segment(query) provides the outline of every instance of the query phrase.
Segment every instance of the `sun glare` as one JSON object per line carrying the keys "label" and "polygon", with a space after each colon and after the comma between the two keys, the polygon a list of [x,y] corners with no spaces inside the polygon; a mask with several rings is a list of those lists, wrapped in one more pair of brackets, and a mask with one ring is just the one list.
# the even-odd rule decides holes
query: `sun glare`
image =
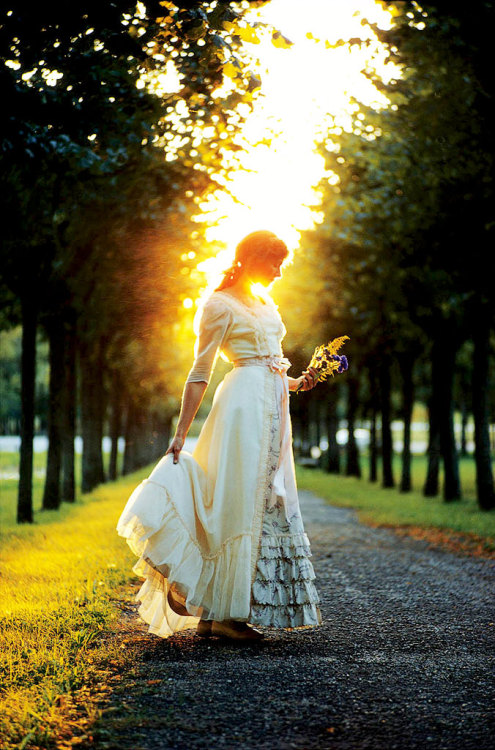
{"label": "sun glare", "polygon": [[[235,245],[245,234],[258,229],[268,229],[279,235],[293,251],[297,246],[301,231],[313,227],[320,219],[320,196],[316,187],[325,176],[335,184],[335,175],[325,172],[324,158],[316,151],[317,141],[325,137],[329,115],[333,118],[335,125],[344,129],[352,128],[353,97],[367,105],[386,107],[387,101],[362,72],[374,67],[385,80],[399,75],[396,65],[385,62],[387,54],[370,28],[362,23],[363,17],[387,29],[391,22],[391,14],[374,0],[308,0],[303,4],[298,0],[273,0],[261,8],[250,12],[249,19],[272,24],[294,43],[289,49],[274,48],[268,32],[257,46],[246,44],[247,49],[259,58],[258,74],[262,81],[261,92],[236,141],[243,149],[233,154],[225,153],[225,163],[231,170],[225,185],[228,191],[221,188],[199,205],[200,213],[195,220],[206,225],[205,234],[207,241],[224,245],[227,249],[197,266],[206,275],[207,292],[219,282],[221,270],[231,265]],[[332,47],[339,39],[368,39],[366,46],[355,44]]]}

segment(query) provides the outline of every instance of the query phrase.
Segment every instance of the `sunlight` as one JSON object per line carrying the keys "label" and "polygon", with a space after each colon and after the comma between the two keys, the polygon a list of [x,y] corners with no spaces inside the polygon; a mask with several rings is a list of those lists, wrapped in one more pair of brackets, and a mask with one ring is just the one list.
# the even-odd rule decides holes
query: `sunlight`
{"label": "sunlight", "polygon": [[[249,14],[249,20],[271,23],[294,43],[287,49],[273,47],[270,33],[261,34],[260,45],[246,44],[247,51],[259,57],[257,73],[262,81],[261,93],[235,142],[243,151],[224,154],[225,163],[231,170],[224,187],[199,204],[200,213],[194,220],[206,225],[205,236],[208,242],[219,243],[227,248],[214,257],[200,263],[197,269],[206,275],[207,293],[218,283],[221,271],[231,264],[236,243],[246,234],[257,229],[268,229],[279,235],[293,251],[297,247],[301,231],[312,228],[321,218],[319,210],[320,196],[316,186],[324,177],[335,182],[336,175],[325,172],[324,159],[316,150],[316,143],[325,137],[330,117],[334,125],[346,129],[352,128],[353,97],[368,105],[387,107],[387,100],[363,74],[366,69],[377,69],[385,80],[399,76],[397,66],[384,62],[387,55],[372,30],[361,24],[364,17],[387,29],[391,24],[391,14],[374,0],[356,0],[344,3],[333,0],[306,0],[303,11],[298,0],[274,0]],[[338,39],[368,39],[363,48],[357,44],[331,47]]]}

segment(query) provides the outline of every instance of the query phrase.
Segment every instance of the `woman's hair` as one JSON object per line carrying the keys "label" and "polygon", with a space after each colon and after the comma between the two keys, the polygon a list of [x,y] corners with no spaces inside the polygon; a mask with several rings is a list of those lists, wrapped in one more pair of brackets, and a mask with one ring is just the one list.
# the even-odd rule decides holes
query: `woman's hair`
{"label": "woman's hair", "polygon": [[234,261],[230,267],[223,272],[224,276],[221,282],[215,291],[219,291],[233,285],[242,273],[244,265],[248,259],[257,261],[261,267],[267,262],[273,260],[283,260],[288,256],[289,252],[285,243],[272,232],[264,230],[260,230],[251,233],[242,239],[236,248]]}

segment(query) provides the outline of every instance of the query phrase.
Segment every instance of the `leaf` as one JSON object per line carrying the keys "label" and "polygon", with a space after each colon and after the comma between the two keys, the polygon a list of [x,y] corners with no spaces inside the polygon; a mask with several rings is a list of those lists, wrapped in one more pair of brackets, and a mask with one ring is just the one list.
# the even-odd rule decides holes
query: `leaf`
{"label": "leaf", "polygon": [[224,23],[235,21],[240,15],[228,7],[222,6],[222,4],[218,3],[214,10],[207,14],[207,17],[210,27],[219,30],[225,29]]}
{"label": "leaf", "polygon": [[254,29],[249,25],[243,27],[237,26],[236,32],[239,37],[246,43],[259,44],[260,40]]}
{"label": "leaf", "polygon": [[235,66],[232,62],[227,62],[223,67],[223,72],[228,78],[233,79],[237,78],[240,74],[239,68]]}
{"label": "leaf", "polygon": [[216,47],[223,48],[228,48],[227,44],[222,37],[217,34],[210,34],[209,37],[209,41],[215,45]]}
{"label": "leaf", "polygon": [[275,31],[272,36],[272,44],[277,48],[285,49],[289,49],[293,44],[293,42],[282,34],[280,31]]}
{"label": "leaf", "polygon": [[194,20],[183,23],[181,28],[186,37],[191,40],[196,41],[204,36],[206,32],[207,26],[205,22],[199,19],[194,19]]}
{"label": "leaf", "polygon": [[261,83],[261,79],[252,73],[251,73],[249,77],[249,80],[247,89],[249,93],[251,93],[255,90],[261,87],[262,81]]}

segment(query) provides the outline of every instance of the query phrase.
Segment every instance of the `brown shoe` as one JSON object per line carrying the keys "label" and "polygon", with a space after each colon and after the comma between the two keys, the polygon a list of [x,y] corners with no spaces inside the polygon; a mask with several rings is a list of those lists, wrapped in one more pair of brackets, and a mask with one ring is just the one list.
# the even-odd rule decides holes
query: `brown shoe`
{"label": "brown shoe", "polygon": [[233,620],[226,620],[220,622],[212,621],[211,626],[211,635],[226,638],[237,641],[258,641],[264,638],[264,634],[246,623]]}
{"label": "brown shoe", "polygon": [[196,635],[200,637],[211,637],[212,633],[212,621],[206,620],[200,620],[197,626]]}

